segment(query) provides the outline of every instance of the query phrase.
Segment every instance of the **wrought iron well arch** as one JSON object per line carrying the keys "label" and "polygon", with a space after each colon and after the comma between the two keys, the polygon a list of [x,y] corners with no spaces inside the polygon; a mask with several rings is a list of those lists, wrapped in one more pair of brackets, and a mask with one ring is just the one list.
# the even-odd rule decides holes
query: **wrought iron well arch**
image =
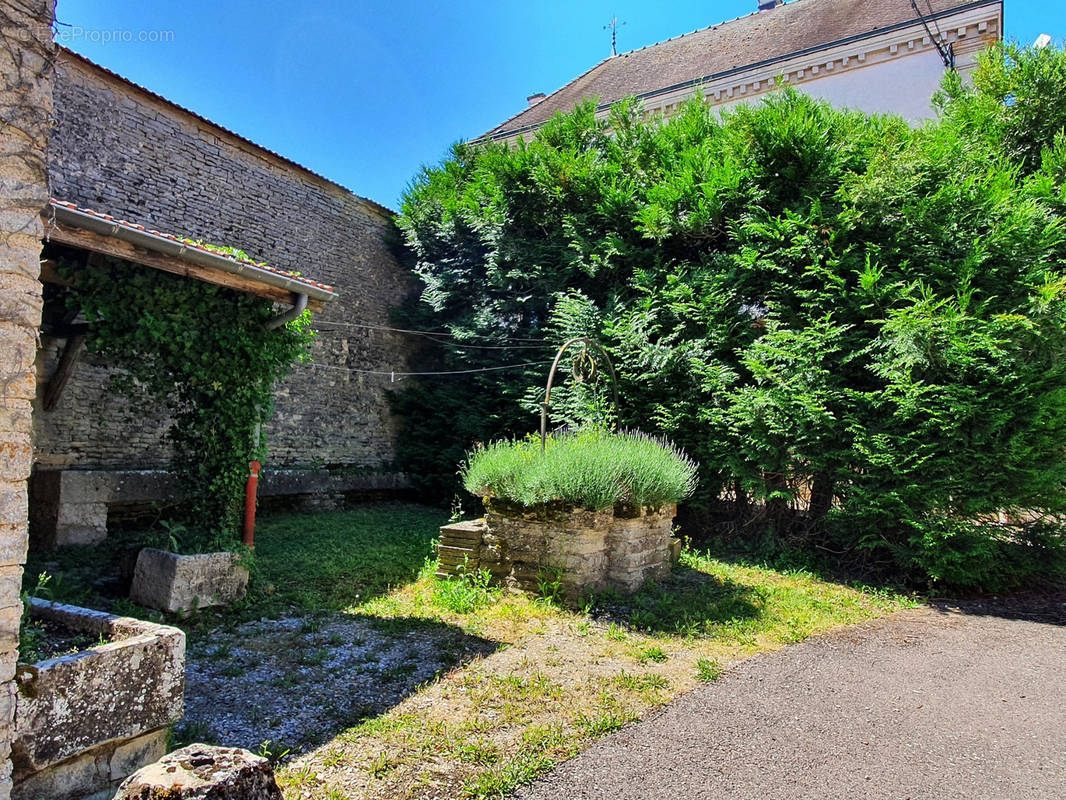
{"label": "wrought iron well arch", "polygon": [[546,387],[545,398],[541,405],[541,442],[542,452],[545,450],[551,391],[558,366],[565,352],[572,346],[578,344],[584,345],[584,351],[587,356],[590,346],[598,351],[606,364],[611,381],[615,413],[617,414],[619,409],[619,398],[616,375],[610,358],[607,352],[600,344],[588,337],[576,337],[567,341],[559,348],[551,366]]}

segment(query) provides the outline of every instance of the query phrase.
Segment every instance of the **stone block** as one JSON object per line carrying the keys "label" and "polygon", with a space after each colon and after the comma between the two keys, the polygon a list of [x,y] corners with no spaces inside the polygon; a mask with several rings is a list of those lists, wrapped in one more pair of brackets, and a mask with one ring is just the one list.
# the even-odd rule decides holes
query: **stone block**
{"label": "stone block", "polygon": [[[0,691],[0,717],[9,733],[14,730],[14,725],[16,701],[16,692],[15,685],[12,679],[15,675],[13,674],[6,679]],[[4,743],[6,752],[3,755],[3,760],[7,760],[10,755],[11,747],[10,739]]]}
{"label": "stone block", "polygon": [[71,470],[45,470],[37,469],[31,478],[29,500],[32,541],[36,549],[49,550],[68,545],[84,545],[100,543],[107,537],[107,500],[111,492],[110,487],[104,484],[103,478],[107,473],[82,472]]}
{"label": "stone block", "polygon": [[165,755],[169,729],[165,728],[118,743],[109,743],[20,779],[15,787],[14,800],[111,800],[119,784],[137,770],[156,761]]}
{"label": "stone block", "polygon": [[0,482],[0,525],[25,526],[28,516],[28,502],[25,482]]}
{"label": "stone block", "polygon": [[441,539],[463,539],[480,542],[483,536],[485,529],[485,521],[482,519],[452,523],[440,527],[440,531]]}
{"label": "stone block", "polygon": [[563,593],[570,600],[612,586],[628,593],[638,590],[649,578],[659,579],[669,574],[669,538],[674,505],[659,509],[636,509],[617,519],[610,511],[592,512],[580,509],[570,516],[559,514],[551,516],[501,512],[496,509],[488,509],[479,562],[503,584],[537,592],[541,580],[558,578]]}
{"label": "stone block", "polygon": [[76,545],[91,545],[100,543],[107,538],[107,520],[108,506],[103,503],[66,503],[58,508],[53,543],[53,547]]}
{"label": "stone block", "polygon": [[0,442],[0,481],[24,481],[29,477],[33,458],[33,448],[28,430],[22,434],[5,434],[7,441]]}
{"label": "stone block", "polygon": [[654,548],[654,543],[649,541],[649,537],[645,536],[635,537],[628,539],[612,535],[609,539],[607,546],[611,553],[612,558],[616,559],[631,556],[629,555],[640,554]]}
{"label": "stone block", "polygon": [[[14,678],[18,657],[17,651],[0,653],[0,681],[10,681]],[[0,720],[0,728],[3,728],[3,720]],[[8,685],[13,686],[13,684]]]}
{"label": "stone block", "polygon": [[593,529],[563,530],[561,535],[553,535],[549,537],[548,554],[580,555],[591,555],[604,552],[607,545],[605,528]]}
{"label": "stone block", "polygon": [[243,598],[246,593],[249,575],[247,569],[238,565],[238,555],[227,552],[187,555],[180,555],[146,547],[138,554],[130,594],[131,599],[139,604],[173,613],[192,611],[199,608],[229,604]]}
{"label": "stone block", "polygon": [[[6,399],[16,400],[32,400],[36,394],[36,376],[32,370],[4,375],[0,375],[0,382]],[[0,308],[0,314],[4,309]]]}
{"label": "stone block", "polygon": [[438,548],[438,569],[436,573],[437,577],[448,577],[458,575],[462,570],[475,571],[481,568],[481,559],[482,539],[485,528],[483,519],[446,525],[441,527]]}
{"label": "stone block", "polygon": [[4,305],[4,309],[18,307],[22,313],[3,318],[32,330],[41,324],[41,310],[45,304],[41,291],[41,281],[37,280],[41,272],[41,249],[35,253],[29,252],[21,253],[21,257],[0,260],[0,296],[6,301],[11,301],[12,305]]}
{"label": "stone block", "polygon": [[110,788],[106,759],[99,758],[92,752],[70,759],[45,770],[20,777],[14,784],[12,792],[12,800],[81,800],[87,796]]}
{"label": "stone block", "polygon": [[17,400],[8,398],[0,401],[0,431],[21,431],[30,432],[32,428],[32,403],[28,400]]}
{"label": "stone block", "polygon": [[[0,260],[0,291],[8,298],[17,298],[25,303],[24,314],[8,317],[13,322],[30,326],[39,325],[41,309],[44,305],[41,296],[41,285],[38,279],[40,274],[40,238],[36,240],[36,250],[33,249],[33,234],[26,236],[25,246],[21,247],[8,247],[4,258]],[[37,224],[31,220],[30,228]]]}
{"label": "stone block", "polygon": [[15,796],[29,800],[76,800],[113,786],[115,775],[132,767],[139,758],[156,757],[165,746],[166,728],[183,716],[185,634],[174,628],[31,598],[31,615],[77,631],[106,636],[113,641],[76,653],[18,668],[12,759],[15,765]]}
{"label": "stone block", "polygon": [[613,571],[608,574],[606,582],[609,586],[623,593],[630,594],[637,592],[646,582],[649,577],[642,571]]}
{"label": "stone block", "polygon": [[114,748],[109,760],[109,777],[112,783],[120,782],[141,768],[158,760],[166,754],[169,730],[164,728],[124,742]]}
{"label": "stone block", "polygon": [[245,750],[194,744],[175,751],[130,776],[119,788],[114,800],[194,800],[283,800],[268,761]]}
{"label": "stone block", "polygon": [[28,327],[0,319],[0,350],[5,356],[5,361],[3,369],[7,374],[16,373],[24,373],[33,370],[37,352],[37,331]]}
{"label": "stone block", "polygon": [[23,573],[22,565],[15,564],[11,565],[0,566],[0,624],[15,622],[14,627],[17,632],[18,622],[4,615],[5,611],[13,611],[17,614],[21,613],[22,604],[20,596]]}

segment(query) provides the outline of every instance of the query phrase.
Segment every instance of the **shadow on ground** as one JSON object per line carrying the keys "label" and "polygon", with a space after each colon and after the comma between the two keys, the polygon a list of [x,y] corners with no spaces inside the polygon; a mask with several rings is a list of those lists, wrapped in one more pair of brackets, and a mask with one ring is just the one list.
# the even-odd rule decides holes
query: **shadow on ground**
{"label": "shadow on ground", "polygon": [[751,587],[731,581],[723,580],[703,572],[682,566],[675,566],[671,577],[662,584],[648,586],[628,599],[608,593],[597,598],[598,616],[634,627],[655,632],[688,635],[702,635],[713,634],[717,628],[756,619],[762,614],[760,598],[757,591]]}
{"label": "shadow on ground", "polygon": [[[255,619],[342,610],[388,593],[392,588],[414,581],[433,552],[432,543],[448,513],[440,509],[401,503],[376,503],[339,511],[309,513],[289,512],[262,515],[257,526],[253,576],[247,601],[223,612],[206,611],[189,620],[170,619],[185,628],[210,627]],[[48,573],[52,578],[41,596],[77,605],[141,617],[159,617],[158,613],[136,607],[127,599],[137,555],[142,547],[170,547],[165,529],[158,526],[149,529],[117,528],[99,545],[66,547],[52,552],[31,551],[25,572],[24,589],[33,593],[39,573]]]}
{"label": "shadow on ground", "polygon": [[188,648],[186,678],[186,715],[175,731],[181,741],[209,741],[228,746],[238,746],[276,756],[299,753],[323,743],[360,722],[386,712],[436,676],[493,653],[499,645],[443,623],[411,618],[384,619],[360,615],[334,613],[249,622],[222,630],[196,633]]}
{"label": "shadow on ground", "polygon": [[969,615],[995,617],[1066,626],[1066,589],[1057,588],[1045,590],[1033,590],[986,598],[949,599],[939,598],[931,600],[930,605],[935,609],[943,613],[950,613],[957,610]]}

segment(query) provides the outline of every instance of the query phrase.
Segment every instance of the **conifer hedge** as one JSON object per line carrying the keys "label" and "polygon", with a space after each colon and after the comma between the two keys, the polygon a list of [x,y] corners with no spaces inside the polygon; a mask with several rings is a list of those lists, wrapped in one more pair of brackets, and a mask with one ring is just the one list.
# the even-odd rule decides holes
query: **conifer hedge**
{"label": "conifer hedge", "polygon": [[[420,358],[437,369],[471,369],[551,359],[551,347],[572,335],[596,336],[613,355],[623,399],[619,423],[668,436],[700,463],[700,486],[692,505],[732,519],[740,529],[798,539],[910,578],[957,586],[996,588],[1063,568],[1066,455],[1066,57],[1062,49],[1027,50],[1005,47],[983,57],[972,89],[949,76],[937,98],[940,120],[912,130],[899,119],[840,110],[788,89],[719,116],[694,100],[669,121],[645,120],[631,100],[615,105],[608,120],[597,120],[591,102],[553,120],[524,144],[458,144],[442,165],[422,171],[405,195],[399,225],[424,291],[403,317],[413,327],[449,332],[451,344],[429,343]],[[397,395],[396,410],[407,419],[400,450],[403,467],[442,494],[454,487],[456,465],[473,442],[523,435],[532,429],[545,365],[422,382]],[[582,422],[580,404],[564,402],[568,422]]]}

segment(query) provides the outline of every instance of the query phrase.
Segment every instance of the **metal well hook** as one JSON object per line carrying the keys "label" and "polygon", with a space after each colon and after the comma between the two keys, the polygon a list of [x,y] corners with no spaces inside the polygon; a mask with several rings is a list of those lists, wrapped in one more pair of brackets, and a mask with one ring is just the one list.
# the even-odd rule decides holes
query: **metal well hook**
{"label": "metal well hook", "polygon": [[587,337],[575,337],[565,342],[558,351],[553,361],[546,386],[545,399],[541,404],[541,448],[543,453],[546,448],[546,440],[551,391],[558,366],[566,350],[576,344],[584,344],[586,354],[591,346],[598,350],[607,366],[611,381],[615,411],[619,410],[619,398],[616,375],[608,353],[600,344]]}

